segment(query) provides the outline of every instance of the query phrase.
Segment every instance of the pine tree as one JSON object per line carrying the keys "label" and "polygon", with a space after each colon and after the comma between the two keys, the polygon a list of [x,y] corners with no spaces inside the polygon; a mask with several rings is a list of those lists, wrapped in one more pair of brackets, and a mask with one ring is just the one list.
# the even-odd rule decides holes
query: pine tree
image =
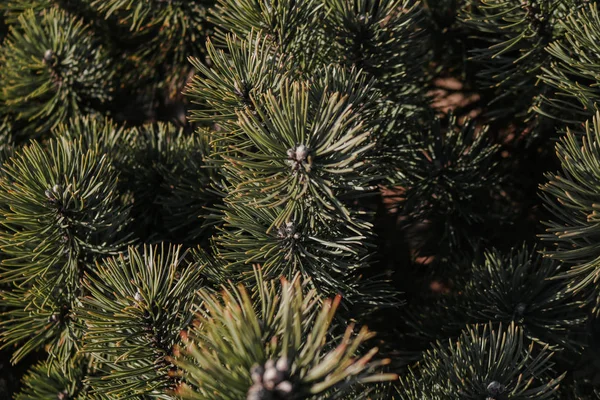
{"label": "pine tree", "polygon": [[0,398],[31,399],[238,399],[255,400],[328,399],[489,399],[600,399],[600,278],[597,216],[600,168],[600,124],[598,80],[600,21],[595,0],[102,0],[5,0],[0,7]]}

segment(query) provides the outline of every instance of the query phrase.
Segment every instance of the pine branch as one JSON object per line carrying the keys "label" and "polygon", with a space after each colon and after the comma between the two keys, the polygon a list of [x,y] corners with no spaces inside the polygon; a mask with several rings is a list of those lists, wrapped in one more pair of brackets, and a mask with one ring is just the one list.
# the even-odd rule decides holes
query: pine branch
{"label": "pine branch", "polygon": [[205,138],[198,136],[188,136],[182,129],[178,129],[172,125],[159,123],[135,128],[130,134],[134,139],[130,149],[121,148],[129,153],[130,159],[123,166],[123,190],[130,191],[134,198],[133,216],[136,221],[138,234],[143,240],[154,242],[166,240],[189,245],[200,244],[208,237],[207,225],[203,218],[206,213],[205,208],[212,205],[217,201],[217,196],[209,190],[211,182],[217,179],[218,172],[207,167],[205,159],[210,152]]}
{"label": "pine branch", "polygon": [[271,92],[252,100],[257,113],[239,113],[239,126],[244,139],[239,145],[235,154],[227,157],[224,173],[233,185],[227,201],[233,204],[239,201],[246,202],[251,198],[255,207],[285,206],[285,216],[302,207],[299,203],[308,203],[306,211],[319,210],[319,218],[334,214],[347,218],[350,223],[350,211],[338,199],[352,191],[359,192],[372,190],[372,177],[362,173],[366,169],[363,156],[374,144],[369,140],[371,132],[362,129],[358,116],[351,110],[351,106],[342,93],[316,93],[316,98],[311,98],[310,88],[306,85],[285,82],[282,86],[282,91],[277,97]]}
{"label": "pine branch", "polygon": [[[214,114],[218,119],[218,128],[201,132],[208,137],[210,149],[209,164],[220,170],[222,180],[214,184],[223,194],[224,207],[215,210],[210,218],[217,222],[225,217],[225,225],[215,239],[217,255],[225,262],[224,267],[233,279],[252,279],[251,263],[261,263],[268,279],[275,278],[282,273],[289,278],[300,271],[312,277],[322,293],[336,293],[341,290],[351,299],[360,300],[360,284],[357,279],[359,267],[367,266],[370,224],[368,212],[357,203],[358,198],[372,193],[380,172],[370,162],[371,151],[378,141],[374,130],[379,121],[366,120],[376,105],[376,96],[365,76],[356,71],[333,66],[316,70],[310,79],[295,81],[279,72],[285,64],[268,62],[272,49],[261,37],[252,34],[244,41],[232,36],[226,37],[231,56],[219,51],[209,43],[209,53],[213,55],[214,69],[197,66],[201,73],[187,91],[195,102],[209,106],[196,112],[195,117],[206,118]],[[370,304],[390,297],[389,292],[383,291],[362,297]]]}
{"label": "pine branch", "polygon": [[568,348],[576,350],[582,346],[581,340],[583,327],[587,312],[584,308],[586,303],[565,292],[565,285],[553,279],[560,273],[560,265],[538,254],[535,248],[531,250],[523,248],[506,255],[493,251],[486,252],[484,263],[473,265],[471,278],[465,289],[464,295],[467,300],[463,307],[468,310],[472,323],[490,321],[508,323],[514,322],[520,326],[528,339],[555,349]]}
{"label": "pine branch", "polygon": [[555,280],[561,273],[561,265],[541,255],[535,247],[531,249],[523,246],[506,253],[493,249],[484,251],[483,260],[475,260],[468,265],[462,276],[453,277],[453,288],[448,293],[436,296],[431,299],[422,299],[401,312],[407,314],[406,321],[412,330],[405,335],[414,343],[425,344],[431,341],[457,337],[466,324],[489,323],[495,327],[499,324],[515,324],[520,328],[527,339],[563,354],[578,354],[587,346],[585,322],[589,312],[586,302],[566,290],[564,282]]}
{"label": "pine branch", "polygon": [[0,179],[0,243],[3,252],[1,282],[12,286],[12,291],[3,292],[3,301],[10,309],[2,322],[1,336],[4,348],[12,343],[26,341],[13,356],[13,362],[17,362],[30,351],[38,349],[46,342],[53,343],[47,350],[52,354],[69,355],[69,349],[74,348],[77,336],[72,311],[77,305],[80,292],[80,279],[98,257],[119,252],[128,237],[122,232],[128,222],[128,207],[122,203],[116,191],[117,179],[114,169],[103,156],[92,150],[84,150],[80,142],[70,142],[63,139],[50,141],[46,150],[35,142],[17,152],[3,167],[4,175]]}
{"label": "pine branch", "polygon": [[596,2],[588,5],[582,4],[569,15],[559,22],[559,28],[564,32],[564,36],[550,44],[547,49],[552,58],[552,64],[542,70],[541,79],[555,91],[545,96],[545,104],[539,111],[543,114],[567,123],[579,129],[582,120],[592,118],[598,108],[596,104],[600,101],[600,92],[597,87],[598,79],[598,57],[600,33],[600,19]]}
{"label": "pine branch", "polygon": [[[191,69],[186,60],[190,57],[203,57],[205,36],[208,30],[206,19],[209,7],[213,4],[213,0],[147,0],[143,1],[125,0],[85,0],[92,10],[115,25],[116,30],[123,30],[123,35],[136,44],[130,51],[129,60],[136,66],[129,77],[132,82],[141,81],[145,78],[167,89],[170,97],[177,96],[189,77]],[[121,38],[114,37],[112,41],[117,48],[122,47]]]}
{"label": "pine branch", "polygon": [[202,290],[203,303],[196,328],[190,331],[186,348],[176,362],[184,371],[183,378],[186,383],[178,389],[177,394],[186,399],[261,399],[266,397],[285,399],[324,399],[361,398],[348,394],[360,384],[395,379],[396,375],[378,373],[387,360],[372,361],[378,349],[360,350],[364,342],[374,336],[365,327],[355,333],[351,324],[341,338],[330,337],[329,332],[340,299],[321,301],[314,290],[308,290],[309,284],[298,276],[291,281],[264,281],[259,270],[256,277],[257,287],[254,295],[241,286],[228,285],[219,296]]}
{"label": "pine branch", "polygon": [[192,58],[191,62],[196,70],[197,74],[186,88],[186,95],[190,98],[191,102],[200,106],[191,110],[190,121],[212,121],[222,124],[236,120],[236,112],[253,107],[250,97],[250,93],[263,93],[270,89],[276,91],[286,72],[284,66],[289,62],[288,58],[277,56],[273,48],[262,34],[252,31],[246,36],[227,35],[224,39],[227,47],[227,52],[216,48],[211,39],[207,40],[207,55],[212,65],[210,69],[197,59]]}
{"label": "pine branch", "polygon": [[5,16],[7,24],[12,25],[18,24],[18,16],[28,10],[34,10],[35,14],[43,10],[52,7],[54,0],[6,0],[0,4],[0,10]]}
{"label": "pine branch", "polygon": [[417,223],[432,222],[440,225],[441,236],[433,239],[434,243],[445,242],[449,249],[460,248],[469,243],[473,231],[479,224],[495,224],[508,220],[508,214],[500,213],[504,205],[503,200],[495,195],[501,191],[502,179],[498,166],[499,146],[492,144],[488,138],[487,128],[478,129],[473,121],[468,121],[462,126],[451,116],[447,127],[443,126],[441,120],[434,121],[430,127],[409,142],[408,152],[405,153],[393,183],[403,188],[402,200],[398,205],[407,227]]}
{"label": "pine branch", "polygon": [[48,8],[35,15],[32,9],[19,16],[19,25],[12,28],[0,51],[0,62],[4,65],[0,72],[0,85],[2,89],[0,96],[2,110],[10,115],[19,126],[17,132],[23,139],[48,134],[49,130],[82,112],[91,112],[111,99],[113,88],[112,82],[114,71],[107,53],[94,37],[90,29],[83,22],[56,8]]}
{"label": "pine branch", "polygon": [[306,73],[323,64],[327,57],[328,49],[322,45],[327,39],[322,28],[322,22],[324,17],[323,2],[319,0],[306,0],[302,1],[290,0],[267,0],[258,2],[251,0],[217,0],[209,15],[209,21],[216,25],[214,37],[217,43],[224,46],[227,34],[232,33],[239,37],[247,37],[251,32],[255,32],[266,38],[277,54],[290,58],[289,70],[297,74]]}
{"label": "pine branch", "polygon": [[426,63],[426,49],[420,45],[424,39],[424,32],[418,28],[422,17],[422,8],[417,0],[384,0],[380,1],[362,0],[351,2],[340,0],[325,0],[325,4],[327,37],[335,38],[335,61],[364,71],[368,77],[376,79],[376,85],[388,96],[399,102],[406,103],[412,101],[425,103],[423,99],[417,100],[412,97],[423,96],[423,67]]}
{"label": "pine branch", "polygon": [[84,285],[90,294],[82,299],[82,307],[78,314],[87,329],[83,338],[83,353],[89,353],[101,366],[100,375],[88,378],[95,392],[114,398],[131,398],[148,395],[154,398],[171,399],[164,392],[176,384],[172,374],[173,367],[168,358],[172,353],[172,348],[178,341],[180,331],[190,325],[193,315],[192,306],[196,301],[196,292],[200,287],[202,266],[183,262],[185,253],[180,254],[180,247],[144,247],[143,251],[131,247],[126,255],[108,259],[99,264],[95,272],[86,274]]}
{"label": "pine branch", "polygon": [[400,399],[413,400],[421,398],[434,399],[456,398],[467,399],[500,399],[507,398],[516,400],[552,398],[564,374],[555,379],[549,378],[552,366],[552,354],[545,349],[537,350],[532,342],[528,343],[523,338],[523,331],[512,324],[505,328],[493,329],[487,325],[475,325],[464,331],[458,340],[445,344],[438,342],[424,354],[423,360],[419,362],[417,373],[406,377],[401,383]]}
{"label": "pine branch", "polygon": [[126,128],[115,123],[111,119],[86,117],[70,120],[53,131],[54,135],[80,141],[84,147],[95,149],[106,157],[119,173],[119,192],[132,197],[133,205],[131,212],[137,237],[147,241],[171,241],[195,246],[207,238],[207,227],[202,218],[206,214],[205,207],[214,203],[218,197],[209,190],[211,181],[216,179],[216,170],[206,168],[204,159],[209,152],[205,138],[186,135],[183,129],[177,128],[170,124],[159,123],[135,128]]}
{"label": "pine branch", "polygon": [[571,269],[563,275],[569,282],[569,290],[578,291],[596,286],[600,272],[598,261],[600,257],[600,249],[597,244],[598,232],[597,220],[598,216],[597,212],[599,176],[600,148],[600,114],[597,113],[593,120],[586,122],[584,133],[569,130],[556,146],[557,155],[561,163],[562,171],[556,174],[547,173],[545,178],[549,181],[541,187],[544,203],[552,215],[552,219],[545,223],[547,227],[545,234],[541,235],[541,239],[553,242],[553,248],[546,250],[546,256],[565,262]]}
{"label": "pine branch", "polygon": [[222,212],[223,225],[215,239],[216,255],[225,262],[225,273],[237,281],[251,281],[255,278],[250,268],[253,263],[260,264],[265,278],[272,279],[281,276],[293,276],[298,272],[313,277],[320,293],[329,296],[342,293],[347,301],[369,302],[369,295],[373,296],[373,302],[379,296],[386,297],[384,291],[377,293],[365,293],[360,289],[367,282],[357,280],[359,272],[369,265],[368,248],[366,244],[369,238],[362,235],[358,230],[350,229],[341,221],[331,221],[321,228],[311,227],[310,222],[300,217],[284,223],[276,229],[269,232],[268,228],[281,212],[281,208],[272,209],[249,207],[238,205],[229,205]]}
{"label": "pine branch", "polygon": [[474,1],[468,0],[462,6],[458,17],[471,37],[479,41],[469,49],[476,73],[477,84],[482,88],[489,88],[486,114],[491,120],[512,118],[514,114],[524,122],[535,116],[531,111],[533,106],[539,103],[538,97],[546,91],[545,87],[536,85],[537,77],[541,69],[549,64],[549,57],[545,50],[546,45],[559,36],[559,32],[555,27],[573,2],[569,0],[535,0],[531,1],[509,0],[494,0]]}
{"label": "pine branch", "polygon": [[[99,11],[104,13],[108,17],[114,14],[122,24],[129,24],[131,30],[135,31],[143,29],[149,29],[153,26],[159,26],[164,28],[162,34],[169,38],[178,33],[193,30],[189,27],[198,27],[202,25],[206,9],[212,2],[208,0],[193,0],[189,1],[179,0],[152,0],[141,2],[137,2],[133,0],[86,0],[95,8]],[[194,42],[196,32],[188,32]]]}
{"label": "pine branch", "polygon": [[49,362],[45,362],[35,365],[23,379],[24,388],[15,396],[15,400],[46,400],[50,399],[67,400],[81,400],[90,399],[90,388],[84,381],[85,377],[92,372],[91,366],[82,358],[78,358],[67,366],[67,370],[61,369]]}
{"label": "pine branch", "polygon": [[133,163],[130,148],[133,144],[135,140],[135,131],[116,124],[111,118],[94,115],[86,115],[73,118],[59,124],[52,132],[52,136],[63,138],[68,141],[78,141],[84,149],[90,149],[99,153],[109,159],[111,164],[118,170],[122,170],[127,163]]}

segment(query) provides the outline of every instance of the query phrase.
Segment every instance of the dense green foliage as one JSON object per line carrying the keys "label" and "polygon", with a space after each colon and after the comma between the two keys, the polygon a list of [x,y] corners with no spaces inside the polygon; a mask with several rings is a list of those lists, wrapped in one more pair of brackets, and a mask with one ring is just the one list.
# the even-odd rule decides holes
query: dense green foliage
{"label": "dense green foliage", "polygon": [[260,271],[256,271],[258,297],[255,305],[244,287],[224,288],[221,296],[217,297],[205,291],[200,292],[204,305],[198,319],[197,325],[186,338],[188,345],[184,351],[184,357],[175,363],[183,369],[188,385],[180,387],[178,392],[183,398],[196,399],[237,399],[247,397],[252,399],[297,397],[315,399],[351,399],[362,398],[368,394],[354,391],[354,383],[394,379],[394,374],[369,376],[369,372],[390,361],[370,362],[377,351],[375,347],[360,357],[356,357],[364,342],[374,336],[365,326],[355,333],[353,323],[348,327],[336,347],[329,349],[329,331],[341,298],[321,302],[316,291],[307,289],[309,281],[301,282],[299,274],[290,282],[284,280],[279,284],[264,281]]}
{"label": "dense green foliage", "polygon": [[43,134],[71,116],[92,112],[111,98],[114,92],[114,68],[108,55],[100,43],[96,40],[82,20],[73,18],[60,9],[43,9],[38,16],[31,9],[18,16],[18,25],[14,25],[2,49],[1,59],[3,67],[0,71],[0,80],[2,88],[2,104],[5,111],[17,125],[14,131],[22,135],[34,136]]}
{"label": "dense green foliage", "polygon": [[0,3],[0,397],[21,400],[203,399],[260,400],[340,399],[445,400],[600,399],[600,90],[600,5],[590,0],[9,0]]}

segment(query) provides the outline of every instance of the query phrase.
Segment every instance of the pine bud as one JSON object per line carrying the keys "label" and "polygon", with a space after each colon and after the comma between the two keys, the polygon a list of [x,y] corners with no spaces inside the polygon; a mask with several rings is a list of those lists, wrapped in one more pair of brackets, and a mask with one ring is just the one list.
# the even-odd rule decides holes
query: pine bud
{"label": "pine bud", "polygon": [[496,381],[492,381],[492,382],[488,384],[487,389],[489,395],[493,398],[494,398],[503,393],[505,389],[505,386],[500,383]]}
{"label": "pine bud", "polygon": [[280,371],[278,371],[275,367],[265,368],[265,372],[263,375],[263,384],[268,390],[273,390],[277,384],[281,382],[284,378],[284,374]]}
{"label": "pine bud", "polygon": [[278,359],[276,365],[277,370],[278,370],[285,373],[289,371],[289,362],[287,358],[288,357],[282,357]]}
{"label": "pine bud", "polygon": [[278,384],[275,389],[282,397],[286,395],[290,395],[292,392],[293,388],[291,382],[290,382],[286,380]]}
{"label": "pine bud", "polygon": [[271,400],[273,397],[271,393],[272,392],[267,391],[263,386],[259,384],[254,384],[256,385],[251,386],[247,394],[246,400]]}
{"label": "pine bud", "polygon": [[249,389],[247,395],[247,400],[254,400],[277,399],[281,400],[288,399],[293,390],[293,386],[287,378],[287,373],[290,368],[289,362],[286,357],[282,357],[276,361],[268,359],[264,366],[254,365],[250,371],[253,384]]}
{"label": "pine bud", "polygon": [[54,54],[52,50],[50,49],[49,49],[45,51],[43,59],[46,63],[50,62],[52,59]]}
{"label": "pine bud", "polygon": [[302,144],[296,148],[296,160],[300,162],[305,160],[308,154],[308,150],[306,146]]}
{"label": "pine bud", "polygon": [[262,381],[264,370],[261,366],[257,365],[254,365],[251,370],[251,377],[253,382],[256,383],[262,383]]}
{"label": "pine bud", "polygon": [[49,200],[54,203],[55,202],[59,199],[60,195],[61,195],[62,189],[61,185],[56,184],[52,186],[52,188],[45,190],[44,194],[47,198]]}
{"label": "pine bud", "polygon": [[277,233],[278,237],[283,239],[287,239],[291,238],[298,239],[300,238],[300,234],[296,232],[296,228],[294,222],[290,221],[288,221],[280,226],[278,229]]}
{"label": "pine bud", "polygon": [[299,144],[295,148],[291,148],[287,150],[288,162],[294,172],[298,171],[301,168],[310,169],[306,161],[310,152],[309,148],[303,144]]}

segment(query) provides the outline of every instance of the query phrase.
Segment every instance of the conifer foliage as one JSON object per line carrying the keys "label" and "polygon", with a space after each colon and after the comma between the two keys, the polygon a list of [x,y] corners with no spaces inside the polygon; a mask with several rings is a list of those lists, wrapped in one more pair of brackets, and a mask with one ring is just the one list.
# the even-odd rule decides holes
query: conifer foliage
{"label": "conifer foliage", "polygon": [[[218,297],[207,292],[200,292],[204,303],[196,326],[186,338],[188,345],[184,351],[185,357],[177,363],[183,370],[189,384],[177,389],[184,399],[228,399],[299,398],[322,399],[358,398],[367,394],[355,392],[353,383],[394,379],[394,374],[369,376],[369,372],[381,365],[386,364],[389,360],[370,362],[377,351],[376,347],[359,355],[362,344],[374,335],[365,327],[354,333],[354,325],[350,324],[339,338],[328,338],[332,322],[341,299],[319,301],[317,292],[297,275],[292,281],[272,282],[264,281],[261,270],[255,270],[258,295],[255,305],[244,286],[223,289],[222,294]],[[332,346],[338,340],[338,346]]]}
{"label": "conifer foliage", "polygon": [[10,0],[0,2],[0,397],[21,400],[206,399],[237,400],[600,399],[600,227],[600,93],[598,89],[600,22],[597,0]]}
{"label": "conifer foliage", "polygon": [[18,123],[17,131],[30,137],[40,135],[45,133],[70,117],[91,112],[110,99],[114,91],[114,70],[106,50],[93,36],[83,20],[71,17],[65,11],[53,8],[41,10],[38,15],[30,9],[19,15],[17,24],[13,25],[0,54],[3,66],[0,77],[3,107],[14,122]]}

